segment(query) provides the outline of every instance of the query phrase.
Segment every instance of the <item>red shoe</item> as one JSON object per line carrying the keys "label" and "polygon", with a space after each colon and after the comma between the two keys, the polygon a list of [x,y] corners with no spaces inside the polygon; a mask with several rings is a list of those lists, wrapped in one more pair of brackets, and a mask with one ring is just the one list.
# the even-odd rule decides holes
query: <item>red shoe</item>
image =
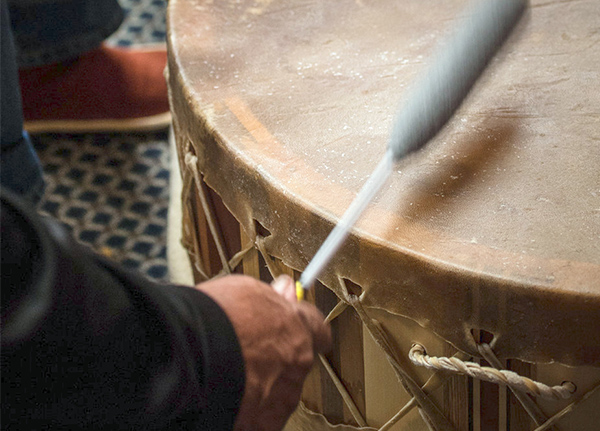
{"label": "red shoe", "polygon": [[83,55],[71,62],[33,68],[19,71],[25,123],[24,128],[31,133],[60,132],[68,133],[142,131],[155,130],[167,127],[171,119],[169,109],[166,80],[163,74],[167,59],[165,46],[149,48],[112,48],[105,45]]}

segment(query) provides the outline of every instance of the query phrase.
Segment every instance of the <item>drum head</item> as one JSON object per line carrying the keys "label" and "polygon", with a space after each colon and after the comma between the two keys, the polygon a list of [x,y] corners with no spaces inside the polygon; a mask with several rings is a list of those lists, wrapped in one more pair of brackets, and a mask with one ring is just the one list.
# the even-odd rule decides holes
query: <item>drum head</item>
{"label": "drum head", "polygon": [[[362,305],[405,316],[430,329],[466,352],[475,353],[471,329],[482,329],[494,334],[497,355],[533,361],[557,361],[569,364],[600,363],[600,179],[599,2],[592,0],[559,6],[532,1],[531,10],[492,61],[452,120],[424,149],[398,163],[393,176],[358,223],[342,249],[319,279],[336,292],[340,279],[350,280],[362,289]],[[433,49],[453,28],[466,4],[461,0],[438,2],[369,2],[346,0],[331,2],[212,2],[172,0],[170,7],[170,81],[175,122],[180,140],[189,138],[204,177],[247,230],[256,220],[269,231],[269,250],[293,269],[302,271],[384,154],[393,118],[412,84],[428,65]]]}

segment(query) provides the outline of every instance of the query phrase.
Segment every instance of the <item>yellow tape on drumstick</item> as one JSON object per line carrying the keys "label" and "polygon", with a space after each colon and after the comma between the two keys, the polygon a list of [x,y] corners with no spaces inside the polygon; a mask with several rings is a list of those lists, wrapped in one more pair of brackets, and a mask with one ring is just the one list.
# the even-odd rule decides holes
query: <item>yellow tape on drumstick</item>
{"label": "yellow tape on drumstick", "polygon": [[296,281],[296,294],[298,302],[301,302],[303,299],[304,301],[304,289],[301,284],[300,281]]}

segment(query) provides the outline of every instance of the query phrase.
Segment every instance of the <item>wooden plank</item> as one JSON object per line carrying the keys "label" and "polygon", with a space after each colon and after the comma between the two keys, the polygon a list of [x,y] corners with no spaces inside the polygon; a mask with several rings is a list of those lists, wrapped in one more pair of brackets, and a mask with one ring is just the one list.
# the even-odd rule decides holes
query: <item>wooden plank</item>
{"label": "wooden plank", "polygon": [[[470,406],[469,393],[469,380],[467,376],[454,375],[448,379],[443,388],[443,401],[442,405],[443,413],[455,427],[457,431],[469,431],[469,410]],[[456,353],[456,348],[449,344],[444,345],[444,355],[450,357]]]}
{"label": "wooden plank", "polygon": [[[473,431],[483,431],[481,424],[481,389],[480,385],[481,381],[477,379],[471,379],[472,385],[471,396],[472,394],[472,400],[471,404],[472,408],[472,421],[473,425],[472,427]],[[479,363],[479,359],[474,359],[473,362]]]}
{"label": "wooden plank", "polygon": [[[319,361],[315,359],[315,363],[304,384],[302,398],[307,408],[308,408],[316,412],[323,412],[323,403],[322,392],[321,377],[322,367]],[[316,304],[315,289],[310,289],[306,295],[305,300],[313,304]]]}
{"label": "wooden plank", "polygon": [[[247,244],[241,240],[240,231],[240,224],[225,205],[222,199],[218,193],[210,187],[204,183],[204,187],[208,203],[211,210],[214,215],[216,224],[227,255],[229,259],[241,250],[242,246]],[[231,268],[233,273],[235,268]]]}
{"label": "wooden plank", "polygon": [[[260,278],[259,253],[257,249],[253,247],[244,257],[242,260],[242,269],[243,273],[252,277],[256,278]],[[242,247],[247,244],[252,240],[246,233],[243,227],[240,225],[239,232],[240,230],[240,238]]]}
{"label": "wooden plank", "polygon": [[[364,372],[363,331],[363,326],[358,316],[353,308],[349,307],[337,318],[339,337],[339,351],[340,349],[339,362],[337,365],[341,379],[361,414],[364,418],[366,412],[365,405]],[[348,424],[358,425],[346,405],[344,405],[344,421]]]}
{"label": "wooden plank", "polygon": [[[320,367],[320,381],[322,405],[322,412],[331,423],[342,423],[344,419],[344,407],[342,398],[331,379],[323,367]],[[338,298],[328,289],[316,280],[313,290],[315,293],[315,305],[326,315],[338,303]],[[339,372],[340,356],[340,326],[337,319],[333,321],[331,326],[332,332],[333,349],[326,357],[336,370]]]}
{"label": "wooden plank", "polygon": [[[199,266],[207,275],[211,276],[210,265],[210,234],[202,206],[199,199],[195,185],[192,185],[190,194],[188,200],[190,208],[188,226],[192,227],[189,233],[192,237],[194,248],[194,263]],[[197,269],[194,264],[194,272]]]}
{"label": "wooden plank", "polygon": [[[481,381],[479,385],[480,389],[479,395],[480,397],[480,416],[481,420],[480,425],[482,431],[491,431],[500,429],[500,421],[499,416],[500,412],[499,403],[500,401],[499,388],[497,384]],[[475,341],[482,343],[490,343],[494,335],[483,330],[479,330]],[[491,365],[485,360],[482,359],[478,362],[483,366],[490,367]]]}
{"label": "wooden plank", "polygon": [[[341,379],[361,414],[364,419],[366,413],[364,368],[363,325],[357,313],[352,307],[349,307],[336,318],[339,334],[339,348],[340,352],[338,368]],[[358,425],[355,420],[349,409],[344,404],[344,410],[343,414],[345,423],[354,425]],[[356,285],[349,280],[345,280],[346,286],[350,292],[354,292],[354,294],[359,294],[363,289]]]}
{"label": "wooden plank", "polygon": [[[527,430],[532,429],[534,424],[532,419],[512,392],[509,392],[508,399],[508,414],[509,430]],[[508,368],[522,376],[531,377],[531,364],[526,363],[518,360],[508,360]]]}

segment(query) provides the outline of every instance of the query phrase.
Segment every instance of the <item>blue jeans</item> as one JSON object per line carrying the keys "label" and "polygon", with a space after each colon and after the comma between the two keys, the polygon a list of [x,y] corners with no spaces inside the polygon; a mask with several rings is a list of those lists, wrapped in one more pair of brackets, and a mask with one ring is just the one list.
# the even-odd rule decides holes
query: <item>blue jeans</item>
{"label": "blue jeans", "polygon": [[100,45],[102,41],[118,28],[123,19],[123,11],[116,0],[56,0],[52,1],[32,0],[1,0],[1,75],[0,102],[1,106],[0,119],[1,130],[0,157],[0,184],[35,204],[41,199],[44,189],[44,183],[41,165],[29,138],[23,129],[23,118],[17,66],[28,67],[59,62],[73,58]]}
{"label": "blue jeans", "polygon": [[15,38],[17,62],[20,68],[30,67],[59,62],[71,59],[98,46],[119,27],[123,20],[123,11],[117,0],[8,0],[12,31]]}

